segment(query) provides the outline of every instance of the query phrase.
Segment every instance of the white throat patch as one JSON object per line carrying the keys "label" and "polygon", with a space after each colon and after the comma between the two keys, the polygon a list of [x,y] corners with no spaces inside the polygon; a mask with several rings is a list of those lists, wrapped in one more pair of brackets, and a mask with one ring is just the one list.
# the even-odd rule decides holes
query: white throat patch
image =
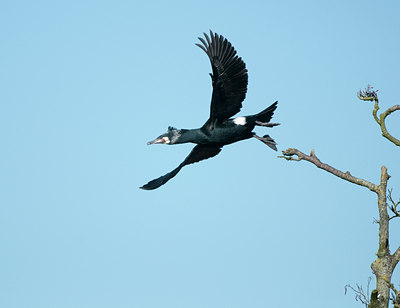
{"label": "white throat patch", "polygon": [[245,125],[246,123],[246,117],[238,117],[234,119],[233,118],[233,122],[237,125]]}

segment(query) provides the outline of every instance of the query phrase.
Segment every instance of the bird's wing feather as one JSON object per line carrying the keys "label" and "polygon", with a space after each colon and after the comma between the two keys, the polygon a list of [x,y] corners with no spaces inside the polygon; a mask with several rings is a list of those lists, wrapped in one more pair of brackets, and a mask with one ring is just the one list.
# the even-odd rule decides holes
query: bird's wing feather
{"label": "bird's wing feather", "polygon": [[163,185],[172,178],[177,175],[178,172],[186,165],[192,164],[215,156],[221,151],[221,147],[216,146],[204,145],[196,145],[190,153],[180,165],[176,168],[170,172],[160,177],[149,182],[141,187],[139,188],[146,190],[152,190],[157,188]]}
{"label": "bird's wing feather", "polygon": [[210,111],[210,117],[205,125],[210,129],[213,128],[215,121],[223,122],[239,112],[242,106],[242,103],[245,98],[247,90],[248,78],[247,70],[245,64],[241,58],[236,55],[236,51],[229,41],[222,36],[210,31],[210,37],[204,32],[205,39],[199,38],[202,44],[195,44],[207,53],[211,63],[213,74],[211,74],[213,86],[213,90]]}

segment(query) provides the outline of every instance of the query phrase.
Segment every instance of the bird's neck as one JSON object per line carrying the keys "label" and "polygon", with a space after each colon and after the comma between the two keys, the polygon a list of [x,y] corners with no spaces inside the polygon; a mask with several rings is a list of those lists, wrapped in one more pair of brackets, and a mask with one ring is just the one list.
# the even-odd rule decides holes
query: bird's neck
{"label": "bird's neck", "polygon": [[180,135],[175,144],[186,143],[197,143],[197,141],[200,135],[201,134],[200,129],[181,129],[180,131]]}

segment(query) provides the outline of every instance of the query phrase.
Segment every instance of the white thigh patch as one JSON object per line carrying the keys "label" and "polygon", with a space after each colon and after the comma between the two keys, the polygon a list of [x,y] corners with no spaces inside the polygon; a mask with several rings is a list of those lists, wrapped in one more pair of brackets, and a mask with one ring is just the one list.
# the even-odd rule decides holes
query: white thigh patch
{"label": "white thigh patch", "polygon": [[246,123],[246,117],[238,117],[234,119],[233,118],[233,122],[237,125],[245,125]]}

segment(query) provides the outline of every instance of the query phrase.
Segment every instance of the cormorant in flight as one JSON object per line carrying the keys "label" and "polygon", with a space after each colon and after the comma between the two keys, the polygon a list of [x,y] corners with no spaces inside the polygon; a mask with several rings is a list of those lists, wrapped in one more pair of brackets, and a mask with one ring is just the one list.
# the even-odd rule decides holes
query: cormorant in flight
{"label": "cormorant in flight", "polygon": [[197,144],[181,164],[170,172],[139,187],[145,190],[153,190],[163,185],[177,174],[184,166],[216,156],[221,150],[223,146],[253,137],[261,141],[276,151],[276,142],[267,135],[259,137],[252,131],[255,126],[272,127],[280,124],[269,122],[277,106],[277,101],[266,109],[255,115],[232,118],[241,108],[247,92],[248,76],[245,64],[241,58],[236,55],[236,51],[229,41],[222,36],[210,31],[210,37],[204,32],[205,39],[199,38],[202,44],[195,44],[205,51],[210,59],[213,73],[211,74],[213,89],[210,112],[210,117],[202,127],[197,129],[177,129],[170,126],[166,132],[147,144],[175,144],[191,142]]}

